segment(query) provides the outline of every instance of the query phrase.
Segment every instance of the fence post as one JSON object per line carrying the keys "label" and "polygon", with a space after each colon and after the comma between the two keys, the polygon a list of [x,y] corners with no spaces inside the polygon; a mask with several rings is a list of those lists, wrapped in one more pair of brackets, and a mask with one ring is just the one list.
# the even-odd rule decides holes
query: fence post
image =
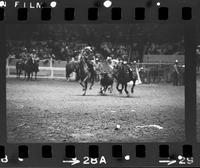
{"label": "fence post", "polygon": [[51,76],[49,77],[53,78],[54,74],[53,73],[53,61],[51,57],[50,60],[50,66]]}
{"label": "fence post", "polygon": [[6,61],[6,67],[7,73],[7,77],[10,77],[10,73],[9,64],[9,58],[7,58]]}

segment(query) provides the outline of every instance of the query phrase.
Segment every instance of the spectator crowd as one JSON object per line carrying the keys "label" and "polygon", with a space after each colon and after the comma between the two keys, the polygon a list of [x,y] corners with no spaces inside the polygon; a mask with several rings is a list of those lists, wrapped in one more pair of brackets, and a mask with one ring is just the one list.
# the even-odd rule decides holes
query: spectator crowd
{"label": "spectator crowd", "polygon": [[61,25],[30,25],[24,26],[18,25],[14,25],[14,28],[7,30],[7,50],[9,55],[16,58],[20,58],[22,52],[30,52],[34,51],[40,59],[46,59],[53,58],[56,60],[70,60],[76,57],[85,46],[93,47],[94,55],[98,55],[99,59],[105,59],[109,57],[122,59],[132,63],[135,60],[142,62],[142,58],[144,54],[153,55],[160,55],[183,54],[184,52],[183,41],[180,27],[171,25],[165,26],[158,24],[150,24],[143,26],[139,24],[132,25],[126,26],[128,25],[88,25],[84,24],[78,25]]}
{"label": "spectator crowd", "polygon": [[[34,51],[40,59],[45,60],[43,59],[48,59],[52,58],[56,60],[65,60],[67,61],[72,59],[72,58],[76,59],[80,52],[85,46],[89,46],[89,44],[85,43],[69,42],[67,42],[63,40],[54,41],[50,40],[44,41],[33,41],[29,42],[25,41],[17,41],[9,40],[11,41],[7,41],[7,45],[8,55],[13,58],[22,58],[24,53],[26,52],[30,52]],[[99,43],[98,48],[95,46],[90,46],[93,49],[94,55],[100,59],[105,59],[108,57],[110,57],[114,59],[120,59],[128,61],[133,60],[131,61],[137,60],[138,54],[137,43],[135,42],[132,46],[132,50],[130,46],[130,45],[111,43],[113,42],[103,42]],[[177,55],[184,54],[184,50],[182,45],[181,42],[171,43],[166,43],[160,44],[152,43],[148,42],[144,47],[144,49],[143,54],[152,55],[168,55],[175,54]],[[130,58],[135,57],[132,59]],[[101,50],[98,49],[100,48]]]}
{"label": "spectator crowd", "polygon": [[177,42],[173,42],[160,44],[152,42],[151,44],[149,41],[145,47],[145,54],[152,55],[180,55],[184,54],[183,42],[179,41]]}

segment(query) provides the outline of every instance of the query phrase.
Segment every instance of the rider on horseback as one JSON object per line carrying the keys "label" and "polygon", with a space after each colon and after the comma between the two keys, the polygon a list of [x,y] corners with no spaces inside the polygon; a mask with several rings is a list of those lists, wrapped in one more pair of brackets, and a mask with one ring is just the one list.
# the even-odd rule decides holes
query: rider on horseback
{"label": "rider on horseback", "polygon": [[85,62],[87,65],[88,74],[85,79],[84,81],[88,80],[89,78],[89,80],[93,77],[95,76],[95,72],[93,63],[88,59],[89,58],[84,57]]}
{"label": "rider on horseback", "polygon": [[86,93],[87,87],[88,82],[92,83],[91,84],[89,89],[92,89],[93,84],[94,86],[95,74],[96,76],[95,72],[94,67],[92,63],[89,59],[89,57],[86,53],[85,56],[83,51],[80,56],[79,66],[78,71],[80,78],[80,84],[83,88],[83,95],[87,94]]}
{"label": "rider on horseback", "polygon": [[31,56],[32,56],[33,68],[34,73],[35,72],[39,72],[39,57],[38,57],[36,52],[34,49],[33,52]]}
{"label": "rider on horseback", "polygon": [[34,64],[33,63],[32,55],[31,54],[27,54],[27,62],[25,63],[32,65],[30,64]]}
{"label": "rider on horseback", "polygon": [[105,60],[107,61],[102,62],[102,66],[100,68],[100,73],[108,73],[106,74],[111,75],[113,72],[113,66],[111,64],[112,62],[110,57],[109,57]]}
{"label": "rider on horseback", "polygon": [[136,78],[136,81],[138,77],[137,72],[137,63],[138,62],[134,61],[131,67],[129,66],[131,73],[133,76],[134,77]]}

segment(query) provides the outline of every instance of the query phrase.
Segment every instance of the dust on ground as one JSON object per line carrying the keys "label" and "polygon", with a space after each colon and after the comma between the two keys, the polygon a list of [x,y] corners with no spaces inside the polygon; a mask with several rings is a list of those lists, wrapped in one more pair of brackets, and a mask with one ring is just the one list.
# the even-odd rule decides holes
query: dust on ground
{"label": "dust on ground", "polygon": [[82,90],[80,85],[75,82],[69,82],[62,80],[46,80],[38,79],[38,81],[26,81],[14,79],[7,79],[7,130],[8,142],[19,143],[43,143],[52,142],[56,143],[67,142],[151,142],[172,142],[185,140],[185,129],[184,90],[184,86],[178,86],[175,87],[169,84],[163,84],[139,85],[135,87],[135,92],[131,97],[127,98],[125,94],[119,95],[115,88],[112,94],[107,93],[107,96],[101,96],[98,94],[99,88],[99,84],[95,84],[92,90],[89,90],[86,96],[82,96]]}

